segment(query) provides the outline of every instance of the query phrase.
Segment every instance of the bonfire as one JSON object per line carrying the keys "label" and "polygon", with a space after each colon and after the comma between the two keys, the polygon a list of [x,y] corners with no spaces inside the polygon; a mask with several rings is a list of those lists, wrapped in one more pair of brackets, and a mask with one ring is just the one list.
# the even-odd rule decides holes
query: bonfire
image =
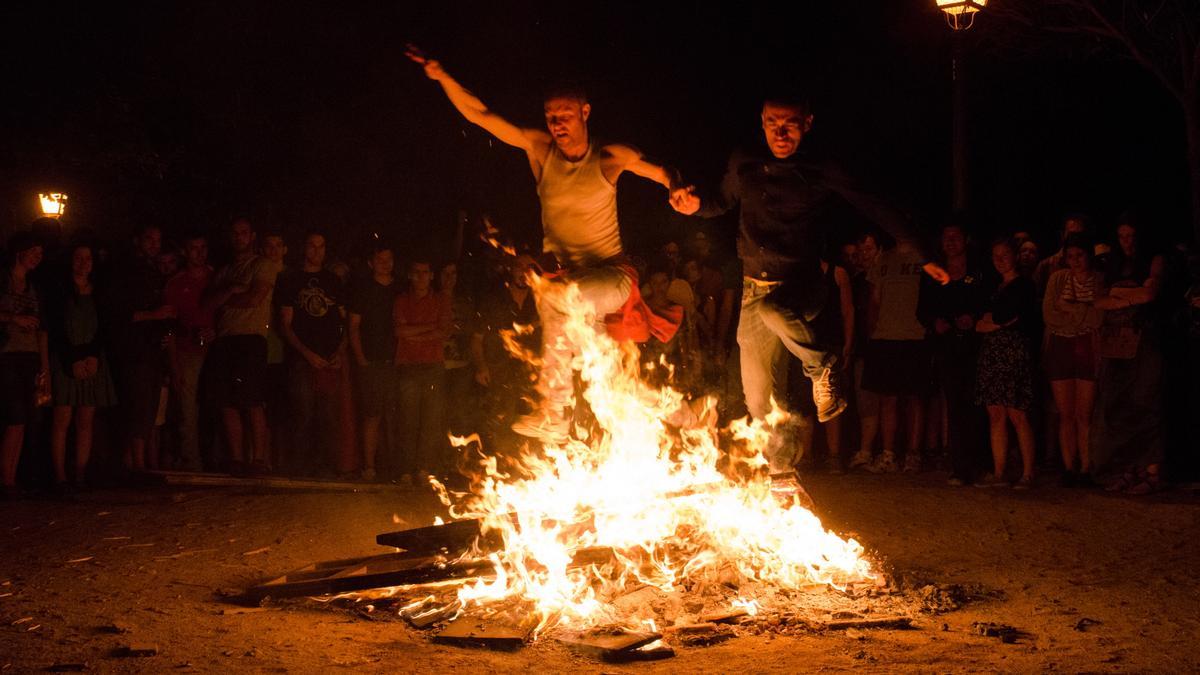
{"label": "bonfire", "polygon": [[[490,546],[478,545],[463,556],[489,559],[495,574],[465,583],[457,589],[459,613],[521,615],[534,624],[533,634],[600,627],[655,628],[656,615],[648,603],[628,602],[631,593],[652,588],[656,597],[691,598],[679,604],[692,610],[720,608],[752,614],[790,603],[798,590],[875,582],[880,577],[858,542],[827,530],[812,512],[802,489],[769,474],[767,457],[784,438],[787,414],[777,409],[764,420],[738,420],[721,432],[715,427],[712,400],[690,400],[675,388],[649,384],[635,345],[616,342],[597,326],[595,311],[572,285],[533,277],[534,293],[565,293],[568,313],[565,337],[573,344],[580,383],[575,407],[589,412],[569,441],[522,448],[517,456],[490,454],[477,437],[451,439],[478,467],[465,491],[451,491],[434,479],[430,480],[454,519],[477,519]],[[523,352],[516,340],[508,340],[510,351],[536,365],[536,355]],[[600,550],[607,555],[580,563],[581,553]],[[680,609],[678,621],[696,620],[698,613]],[[514,335],[531,328],[514,326]]]}

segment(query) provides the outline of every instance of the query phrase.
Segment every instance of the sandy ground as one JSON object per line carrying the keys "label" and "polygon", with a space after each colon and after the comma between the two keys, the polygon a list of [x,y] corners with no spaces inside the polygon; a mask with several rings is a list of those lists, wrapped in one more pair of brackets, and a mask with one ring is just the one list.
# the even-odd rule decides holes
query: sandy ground
{"label": "sandy ground", "polygon": [[[96,672],[330,672],[343,669],[400,672],[423,670],[478,672],[529,669],[594,672],[782,672],[815,671],[1197,672],[1200,668],[1200,619],[1195,611],[1200,594],[1200,496],[1180,489],[1143,500],[1047,487],[1029,492],[944,487],[936,473],[919,476],[811,476],[804,479],[828,527],[857,535],[904,583],[978,584],[995,595],[946,614],[918,614],[914,629],[742,637],[708,648],[680,648],[672,660],[630,665],[604,665],[546,640],[512,653],[441,646],[401,623],[368,621],[344,610],[305,602],[247,614],[226,614],[219,590],[247,586],[313,561],[384,552],[373,544],[376,533],[429,523],[437,508],[431,496],[414,493],[256,493],[242,489],[100,491],[69,502],[29,501],[0,505],[0,673],[45,671],[55,665],[82,664]],[[976,634],[971,625],[978,621],[1010,624],[1028,635],[1013,645]],[[155,657],[119,656],[119,649],[133,642],[157,645]],[[1079,630],[1082,618],[1097,622]]]}

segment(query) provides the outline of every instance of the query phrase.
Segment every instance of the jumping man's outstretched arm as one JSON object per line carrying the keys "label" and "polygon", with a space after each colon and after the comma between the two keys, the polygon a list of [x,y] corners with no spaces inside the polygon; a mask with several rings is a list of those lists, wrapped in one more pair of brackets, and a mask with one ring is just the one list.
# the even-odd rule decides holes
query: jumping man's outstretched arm
{"label": "jumping man's outstretched arm", "polygon": [[509,145],[525,150],[527,154],[539,156],[544,153],[550,141],[549,135],[545,131],[518,127],[490,110],[481,100],[462,86],[442,68],[438,61],[428,58],[418,49],[410,44],[407,55],[410,59],[423,67],[427,77],[439,83],[452,104],[467,120],[489,132],[499,140]]}

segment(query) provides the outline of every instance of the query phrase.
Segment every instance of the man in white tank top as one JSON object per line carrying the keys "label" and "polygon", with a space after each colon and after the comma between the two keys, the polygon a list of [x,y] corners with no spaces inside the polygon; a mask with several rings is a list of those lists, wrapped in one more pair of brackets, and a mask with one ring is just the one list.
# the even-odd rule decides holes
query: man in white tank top
{"label": "man in white tank top", "polygon": [[[587,122],[592,108],[581,90],[566,88],[548,93],[544,99],[546,129],[520,128],[493,112],[483,102],[446,73],[438,61],[426,58],[419,50],[410,46],[408,58],[423,66],[426,76],[440,84],[451,103],[464,117],[502,141],[525,152],[534,177],[541,206],[545,251],[553,254],[565,271],[558,279],[577,284],[584,299],[594,304],[599,329],[605,316],[621,309],[629,299],[635,281],[624,259],[616,206],[616,183],[621,174],[627,171],[673,189],[672,172],[646,161],[636,149],[622,144],[596,144],[588,135]],[[565,282],[540,295],[539,303],[543,343],[539,391],[543,398],[541,410],[518,421],[512,428],[518,433],[556,442],[565,441],[570,426],[565,411],[573,402],[572,349],[561,338],[564,314],[561,307]],[[689,197],[683,189],[671,192],[672,200]]]}

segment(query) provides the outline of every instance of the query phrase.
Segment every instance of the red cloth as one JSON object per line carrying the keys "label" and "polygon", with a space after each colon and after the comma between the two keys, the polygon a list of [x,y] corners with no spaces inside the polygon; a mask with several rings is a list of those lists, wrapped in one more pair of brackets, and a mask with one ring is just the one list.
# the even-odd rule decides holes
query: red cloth
{"label": "red cloth", "polygon": [[398,337],[395,358],[396,365],[439,363],[444,362],[444,339],[451,322],[451,310],[448,298],[444,294],[432,292],[418,299],[409,292],[396,296],[393,307],[393,318],[394,326],[435,324],[439,329],[438,334],[415,339]]}
{"label": "red cloth", "polygon": [[673,338],[683,320],[683,306],[671,305],[663,315],[653,312],[641,295],[636,272],[632,267],[622,265],[621,267],[631,279],[631,292],[624,305],[616,312],[605,316],[606,330],[612,338],[619,341],[629,340],[640,343],[648,342],[651,336],[665,343]]}

